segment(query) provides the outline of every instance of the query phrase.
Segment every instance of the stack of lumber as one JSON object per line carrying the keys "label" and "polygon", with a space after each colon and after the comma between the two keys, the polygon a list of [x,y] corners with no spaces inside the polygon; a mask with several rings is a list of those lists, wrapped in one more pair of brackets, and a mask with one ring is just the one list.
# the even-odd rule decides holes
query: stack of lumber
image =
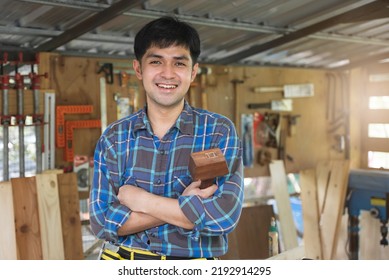
{"label": "stack of lumber", "polygon": [[341,230],[347,191],[349,172],[349,160],[332,160],[328,161],[322,161],[317,164],[316,169],[311,169],[300,171],[301,197],[302,201],[304,228],[304,240],[305,254],[307,258],[329,260],[336,259],[337,249],[339,237]]}
{"label": "stack of lumber", "polygon": [[67,173],[59,174],[54,172],[45,174],[39,174],[33,177],[21,178],[14,178],[6,182],[0,182],[0,217],[2,232],[0,236],[0,259],[19,260],[61,260],[66,259],[73,260],[84,259],[83,253],[78,191],[77,184],[77,178],[75,173]]}

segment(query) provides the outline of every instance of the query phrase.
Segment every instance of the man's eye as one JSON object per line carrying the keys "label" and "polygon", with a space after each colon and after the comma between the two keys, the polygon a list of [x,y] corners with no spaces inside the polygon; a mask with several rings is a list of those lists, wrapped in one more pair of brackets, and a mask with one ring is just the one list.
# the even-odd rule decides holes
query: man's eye
{"label": "man's eye", "polygon": [[181,62],[177,62],[176,65],[180,67],[184,67],[187,65],[185,63]]}
{"label": "man's eye", "polygon": [[150,64],[161,64],[161,62],[159,61],[150,61]]}

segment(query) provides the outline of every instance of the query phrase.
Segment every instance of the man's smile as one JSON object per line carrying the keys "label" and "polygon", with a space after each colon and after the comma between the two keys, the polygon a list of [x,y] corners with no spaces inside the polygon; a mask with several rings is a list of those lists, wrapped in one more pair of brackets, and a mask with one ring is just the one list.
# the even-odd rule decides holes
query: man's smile
{"label": "man's smile", "polygon": [[161,83],[157,83],[156,85],[161,88],[166,89],[174,89],[178,87],[176,84],[169,84]]}

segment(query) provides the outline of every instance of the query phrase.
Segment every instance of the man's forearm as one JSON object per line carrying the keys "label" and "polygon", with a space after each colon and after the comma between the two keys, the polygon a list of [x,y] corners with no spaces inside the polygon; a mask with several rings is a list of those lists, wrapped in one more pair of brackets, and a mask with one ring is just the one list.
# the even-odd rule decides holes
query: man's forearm
{"label": "man's forearm", "polygon": [[179,206],[178,200],[176,199],[163,197],[153,194],[149,193],[145,193],[148,203],[145,203],[139,207],[139,211],[146,214],[150,215],[156,218],[164,221],[167,223],[171,224],[187,229],[193,229],[194,225],[184,214]]}
{"label": "man's forearm", "polygon": [[[153,217],[157,220],[186,229],[194,229],[194,223],[192,222],[186,217],[179,204],[178,199],[172,198],[162,197],[158,195],[150,193],[138,187],[130,185],[124,185],[119,189],[118,198],[121,203],[133,211],[142,213]],[[182,195],[187,196],[196,195],[202,198],[207,198],[213,195],[217,189],[217,185],[214,184],[208,188],[200,189],[201,182],[200,180],[191,183],[184,191]]]}
{"label": "man's forearm", "polygon": [[[164,197],[150,193],[138,187],[133,186],[129,185],[123,185],[119,190],[118,196],[120,203],[126,206],[134,212],[139,212],[147,215],[154,217],[154,221],[163,221],[166,223],[170,224],[187,229],[192,229],[194,226],[194,224],[186,218],[180,207],[177,199],[170,198]],[[152,222],[153,220],[147,220]]]}
{"label": "man's forearm", "polygon": [[143,213],[137,212],[132,212],[128,220],[123,225],[123,226],[118,229],[118,234],[119,236],[123,236],[136,233],[164,224],[165,222],[154,217]]}

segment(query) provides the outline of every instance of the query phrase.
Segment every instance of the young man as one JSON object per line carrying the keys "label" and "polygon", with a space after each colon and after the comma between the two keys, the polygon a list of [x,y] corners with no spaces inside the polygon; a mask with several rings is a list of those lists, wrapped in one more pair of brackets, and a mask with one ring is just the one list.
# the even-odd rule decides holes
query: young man
{"label": "young man", "polygon": [[[240,142],[233,123],[225,117],[215,113],[191,107],[184,98],[198,70],[198,58],[200,54],[200,41],[197,31],[187,24],[170,17],[163,17],[149,23],[140,30],[135,38],[134,49],[136,58],[133,62],[133,67],[138,78],[142,81],[146,95],[146,107],[133,114],[110,124],[97,143],[94,158],[94,177],[90,195],[90,220],[92,229],[97,237],[106,240],[101,256],[102,259],[167,259],[212,258],[222,256],[228,249],[227,236],[236,226],[241,213],[243,198],[243,173]],[[188,168],[190,153],[219,147],[226,159],[229,171],[227,175],[216,178],[213,185],[204,189],[200,187],[201,181],[193,181]]]}

